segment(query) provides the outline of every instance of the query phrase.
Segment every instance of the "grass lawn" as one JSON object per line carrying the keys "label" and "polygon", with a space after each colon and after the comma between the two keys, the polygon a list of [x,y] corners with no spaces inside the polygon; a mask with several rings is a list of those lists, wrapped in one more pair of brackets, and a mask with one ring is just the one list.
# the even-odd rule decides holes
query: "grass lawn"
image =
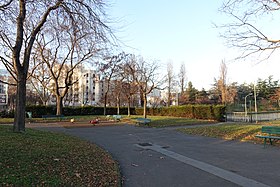
{"label": "grass lawn", "polygon": [[[156,127],[160,128],[160,127],[181,126],[197,124],[204,124],[215,123],[215,121],[201,120],[195,119],[191,119],[179,117],[161,116],[146,116],[153,121],[148,125],[145,126],[152,127]],[[97,117],[102,121],[107,121],[106,116],[103,116],[89,115],[87,116],[67,116],[61,121],[64,122],[68,122],[71,120],[70,119],[74,118],[76,124],[77,123],[85,123],[89,124],[89,121],[97,118]],[[143,116],[137,115],[132,115],[129,117],[125,116],[127,115],[122,115],[121,123],[122,122],[129,124],[135,124],[135,123],[134,119],[139,118],[143,118]],[[60,121],[57,119],[50,119],[44,120],[41,118],[33,118],[30,122],[37,123],[46,123]],[[13,123],[13,118],[0,118],[0,124],[4,124]],[[30,121],[29,119],[26,119],[26,123]],[[120,123],[115,123],[118,124]]]}
{"label": "grass lawn", "polygon": [[14,118],[0,118],[0,124],[10,124],[14,122]]}
{"label": "grass lawn", "polygon": [[[270,124],[243,124],[239,124],[235,123],[237,124],[225,124],[217,126],[209,126],[192,128],[188,128],[178,129],[178,131],[188,134],[189,134],[212,137],[225,139],[228,140],[236,140],[250,142],[259,143],[263,143],[263,139],[257,138],[254,136],[257,134],[261,134],[261,127],[264,125],[272,125]],[[276,125],[280,123],[274,122]]]}
{"label": "grass lawn", "polygon": [[25,133],[12,133],[12,126],[6,126],[0,125],[0,186],[111,186],[120,186],[120,176],[117,163],[113,161],[110,155],[100,148],[93,144],[81,140],[77,138],[61,134],[40,131],[32,129],[27,129]]}
{"label": "grass lawn", "polygon": [[[190,125],[197,124],[205,124],[214,123],[214,121],[202,120],[194,119],[182,118],[178,117],[162,116],[147,116],[147,118],[151,119],[151,123],[149,125],[145,125],[151,127],[156,127],[160,128],[163,127],[180,126]],[[144,116],[130,116],[131,120],[135,119],[136,118],[141,118]]]}
{"label": "grass lawn", "polygon": [[[89,121],[95,119],[98,117],[102,119],[103,119],[107,118],[104,116],[88,115],[84,116],[65,116],[65,117],[61,119],[61,121],[70,121],[70,119],[74,118],[76,122],[82,122]],[[54,122],[59,121],[59,119],[53,118],[55,119],[51,119],[35,118],[30,119],[26,117],[26,122],[30,122],[43,123]],[[10,124],[14,122],[14,118],[0,118],[0,124]]]}

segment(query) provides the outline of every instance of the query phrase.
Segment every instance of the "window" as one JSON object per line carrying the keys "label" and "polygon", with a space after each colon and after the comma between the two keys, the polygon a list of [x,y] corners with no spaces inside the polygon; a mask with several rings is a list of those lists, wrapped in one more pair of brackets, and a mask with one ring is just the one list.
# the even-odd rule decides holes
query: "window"
{"label": "window", "polygon": [[5,93],[5,89],[3,84],[0,84],[0,94],[4,94]]}
{"label": "window", "polygon": [[74,94],[74,102],[78,102],[79,98],[78,99],[79,95],[80,94]]}

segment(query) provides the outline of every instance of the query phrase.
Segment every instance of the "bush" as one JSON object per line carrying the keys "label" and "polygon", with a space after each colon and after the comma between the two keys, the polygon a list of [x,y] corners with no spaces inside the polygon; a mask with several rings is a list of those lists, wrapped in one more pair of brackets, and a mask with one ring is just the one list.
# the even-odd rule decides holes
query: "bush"
{"label": "bush", "polygon": [[[156,108],[147,108],[147,114],[157,116],[166,116],[183,117],[191,119],[200,119],[221,121],[225,121],[225,115],[226,107],[223,105],[185,105],[183,106],[176,106]],[[104,115],[104,107],[85,106],[83,107],[63,107],[63,114],[66,116],[95,115]],[[41,118],[43,115],[56,114],[56,106],[26,106],[26,112],[32,112],[32,118]],[[133,106],[130,110],[132,115],[143,115],[143,108],[133,108]],[[106,115],[112,115],[117,114],[117,107],[106,107]],[[5,111],[0,112],[0,117],[11,117],[15,116],[13,111],[9,112]],[[127,107],[120,107],[120,115],[127,115],[128,111]]]}
{"label": "bush", "polygon": [[[67,116],[71,116],[90,115],[103,115],[104,113],[104,109],[103,107],[85,106],[83,107],[63,107],[63,115]],[[52,115],[56,114],[56,106],[47,106],[36,105],[32,106],[26,106],[26,112],[32,112],[32,117],[35,118],[41,118],[43,114],[44,115]],[[9,112],[7,111],[1,111],[0,113],[0,117],[5,118],[13,118],[14,116],[14,111]],[[112,115],[117,114],[117,108],[115,107],[107,107],[106,110],[107,115]],[[128,111],[128,109],[124,107],[120,108],[120,114],[123,115],[127,115]],[[134,115],[136,114],[135,109],[136,108],[130,108],[131,114]]]}
{"label": "bush", "polygon": [[3,110],[5,111],[1,111],[0,114],[0,118],[13,118],[14,116],[14,111],[9,111]]}
{"label": "bush", "polygon": [[[173,106],[169,107],[153,108],[147,108],[147,115],[165,116],[184,117],[192,119],[200,119],[211,120],[222,121],[226,120],[224,119],[226,108],[224,105],[186,105],[182,106]],[[135,110],[137,115],[143,115],[143,108],[138,108],[136,109]]]}
{"label": "bush", "polygon": [[35,105],[33,106],[26,106],[26,112],[32,112],[32,117],[35,118],[40,118],[43,116],[41,115],[46,115],[55,114],[56,110],[56,107],[54,106],[45,106],[41,105],[35,106]]}

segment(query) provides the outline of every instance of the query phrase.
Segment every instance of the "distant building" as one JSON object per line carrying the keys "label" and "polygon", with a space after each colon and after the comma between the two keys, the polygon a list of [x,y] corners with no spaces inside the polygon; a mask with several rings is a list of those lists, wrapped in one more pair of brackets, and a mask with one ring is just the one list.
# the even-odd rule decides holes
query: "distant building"
{"label": "distant building", "polygon": [[[107,96],[107,106],[116,106],[120,103],[120,106],[124,107],[128,106],[127,90],[123,87],[125,83],[120,80],[113,79],[109,81],[103,74],[91,69],[80,66],[74,70],[73,76],[71,78],[74,84],[70,86],[68,91],[66,95],[63,100],[63,106],[103,106],[105,93],[110,85],[109,92]],[[56,105],[56,96],[51,92],[54,87],[54,82],[52,79],[43,86],[40,81],[32,80],[34,81],[28,80],[26,85],[27,93],[27,101],[32,104]],[[8,99],[8,85],[6,84],[0,83],[0,110],[7,109],[8,107],[13,108],[15,103],[15,93],[9,96],[9,102]],[[148,105],[152,106],[156,106],[161,105],[161,93],[159,90],[155,90],[148,95]],[[141,106],[141,98],[139,92],[135,91],[135,94],[130,95],[130,106]],[[6,81],[11,80],[7,71],[0,69],[0,80]],[[61,78],[58,83],[62,90],[65,84],[63,77],[66,74],[62,71]],[[9,91],[9,95],[13,93]],[[137,85],[132,85],[135,87]]]}
{"label": "distant building", "polygon": [[[8,99],[8,84],[4,84],[3,82],[0,82],[0,111],[3,110],[7,109]],[[6,82],[8,81],[8,72],[4,69],[0,69],[0,80]]]}
{"label": "distant building", "polygon": [[151,93],[147,95],[147,106],[150,107],[158,107],[162,105],[162,98],[161,91],[157,89],[153,89]]}
{"label": "distant building", "polygon": [[[91,105],[95,106],[100,104],[99,103],[103,95],[104,89],[104,85],[103,81],[100,80],[100,75],[96,73],[96,71],[95,70],[85,69],[84,67],[80,67],[75,70],[73,75],[72,80],[76,82],[76,83],[71,86],[65,98],[64,99],[64,106],[78,106]],[[47,105],[51,105],[55,104],[56,100],[55,96],[53,95]]]}

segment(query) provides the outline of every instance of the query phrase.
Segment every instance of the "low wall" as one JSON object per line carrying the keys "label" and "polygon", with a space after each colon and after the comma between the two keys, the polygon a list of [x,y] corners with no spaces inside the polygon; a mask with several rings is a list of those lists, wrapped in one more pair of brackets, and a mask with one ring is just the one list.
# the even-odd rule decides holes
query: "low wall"
{"label": "low wall", "polygon": [[251,113],[247,113],[247,115],[246,116],[244,112],[239,112],[227,113],[226,118],[227,121],[238,122],[250,122],[263,121],[267,121],[280,120],[280,112],[278,111],[276,112],[267,112]]}

